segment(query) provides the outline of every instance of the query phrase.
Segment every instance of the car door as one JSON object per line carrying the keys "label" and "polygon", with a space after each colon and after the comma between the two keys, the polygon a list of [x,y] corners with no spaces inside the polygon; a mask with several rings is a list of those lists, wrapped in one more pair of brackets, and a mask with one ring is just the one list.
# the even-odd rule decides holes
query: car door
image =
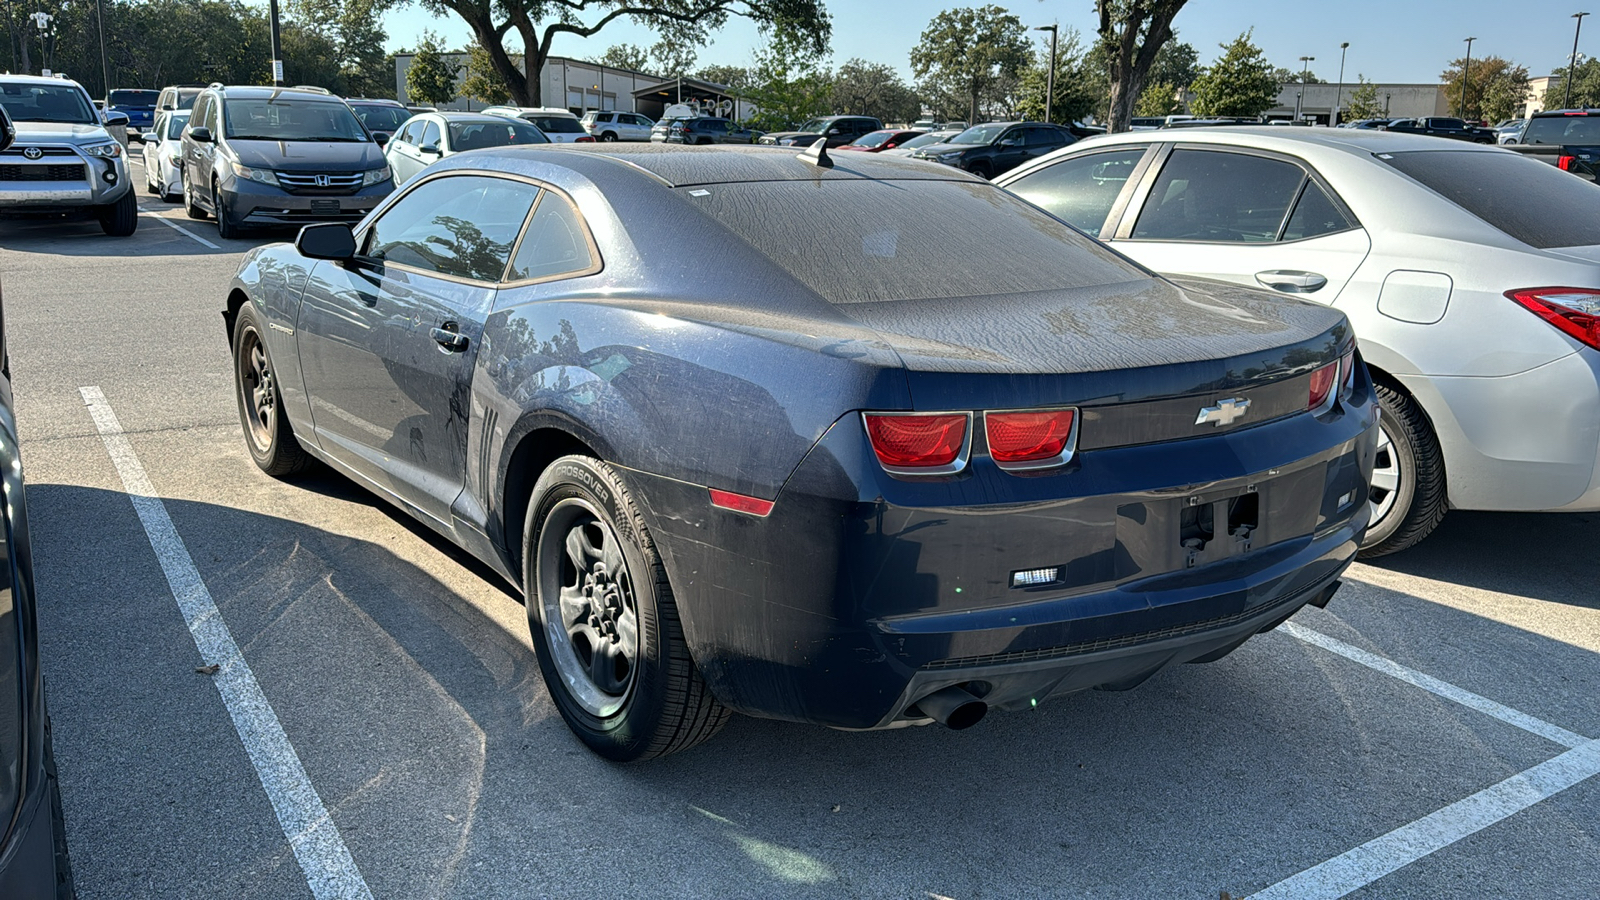
{"label": "car door", "polygon": [[1160,273],[1219,279],[1332,304],[1370,250],[1370,238],[1330,186],[1303,162],[1283,155],[1213,145],[1170,146],[1151,165],[1111,238],[1111,246]]}
{"label": "car door", "polygon": [[299,354],[317,442],[326,453],[374,484],[441,522],[449,522],[449,507],[464,485],[470,378],[485,319],[539,188],[523,180],[474,174],[449,174],[420,181],[357,235],[358,258],[349,263],[318,262],[308,278],[297,322]]}
{"label": "car door", "polygon": [[160,145],[165,138],[169,113],[158,113],[153,125],[144,136],[141,148],[141,158],[145,168],[147,184],[153,185],[159,183]]}
{"label": "car door", "polygon": [[183,142],[183,176],[186,189],[201,199],[205,205],[210,206],[211,162],[215,151],[217,134],[211,127],[211,112],[217,105],[216,96],[208,93],[200,96],[197,100],[191,117],[188,132],[198,127],[204,127],[212,131],[212,141],[204,142],[196,140],[186,132]]}
{"label": "car door", "polygon": [[426,123],[425,119],[416,118],[408,122],[385,147],[385,155],[389,162],[397,185],[405,184],[415,177],[423,166],[418,156],[417,145]]}
{"label": "car door", "polygon": [[1132,144],[1107,147],[1097,151],[1071,155],[1048,165],[1030,168],[1013,178],[999,180],[1003,187],[1093,237],[1109,237],[1114,230],[1124,199],[1137,181],[1145,160],[1154,152],[1151,144]]}
{"label": "car door", "polygon": [[649,141],[652,124],[648,120],[638,114],[619,114],[619,136],[626,140],[633,141]]}
{"label": "car door", "polygon": [[1029,158],[1026,145],[1027,137],[1027,128],[1015,127],[1006,131],[993,146],[991,169],[992,173],[1002,173],[1016,167]]}

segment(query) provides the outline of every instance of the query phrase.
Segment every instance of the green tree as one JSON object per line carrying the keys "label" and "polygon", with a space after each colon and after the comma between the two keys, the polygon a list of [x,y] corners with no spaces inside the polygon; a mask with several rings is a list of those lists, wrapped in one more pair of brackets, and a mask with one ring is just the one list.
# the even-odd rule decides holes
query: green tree
{"label": "green tree", "polygon": [[464,70],[464,75],[459,86],[459,93],[488,105],[499,105],[507,103],[510,98],[510,91],[489,58],[489,54],[476,44],[468,48],[468,57]]}
{"label": "green tree", "polygon": [[[542,106],[542,72],[556,38],[562,35],[588,39],[621,18],[652,29],[663,39],[699,47],[732,16],[745,17],[765,27],[783,27],[819,55],[827,52],[832,22],[820,0],[419,0],[423,8],[436,14],[454,13],[467,23],[477,43],[489,54],[492,64],[508,86],[514,104],[528,106]],[[513,31],[522,43],[525,68],[520,70],[503,43]]]}
{"label": "green tree", "polygon": [[1308,84],[1324,84],[1329,82],[1307,69],[1295,70],[1279,66],[1272,69],[1272,78],[1279,84],[1303,83]]}
{"label": "green tree", "polygon": [[1110,86],[1107,115],[1108,131],[1127,131],[1136,101],[1142,92],[1161,49],[1173,37],[1172,20],[1188,0],[1096,0],[1099,42],[1103,50]]}
{"label": "green tree", "polygon": [[986,104],[1003,99],[1004,80],[1017,78],[1023,68],[1032,61],[1026,28],[1018,17],[998,6],[988,5],[983,7],[946,10],[937,15],[923,32],[910,57],[911,66],[923,92],[948,104],[956,97],[964,98],[966,121],[980,122],[980,110]]}
{"label": "green tree", "polygon": [[448,57],[434,32],[425,31],[406,74],[407,93],[413,102],[429,105],[440,105],[450,102],[458,95],[456,79],[461,67]]}
{"label": "green tree", "polygon": [[1257,116],[1273,106],[1279,91],[1279,84],[1272,74],[1272,69],[1261,50],[1251,40],[1253,30],[1242,34],[1231,43],[1222,45],[1224,54],[1194,82],[1191,107],[1197,116]]}
{"label": "green tree", "polygon": [[1341,120],[1356,121],[1381,117],[1385,111],[1379,97],[1376,84],[1365,80],[1363,75],[1358,74],[1358,82],[1348,98],[1348,113]]}
{"label": "green tree", "polygon": [[648,71],[648,54],[645,49],[633,44],[623,43],[610,46],[604,53],[590,60],[602,65],[639,72]]}
{"label": "green tree", "polygon": [[[1600,59],[1584,59],[1572,70],[1570,104],[1571,108],[1586,108],[1600,106]],[[1564,65],[1558,72],[1554,73],[1542,100],[1541,106],[1546,109],[1558,109],[1568,106],[1567,84],[1569,71]]]}
{"label": "green tree", "polygon": [[1455,59],[1440,76],[1453,112],[1460,117],[1472,119],[1483,118],[1493,122],[1519,115],[1526,103],[1528,88],[1528,69],[1494,55],[1472,60],[1467,77],[1466,102],[1465,109],[1461,108],[1464,59]]}
{"label": "green tree", "polygon": [[[382,25],[383,15],[396,0],[292,0],[287,6],[291,23],[300,28],[315,33],[318,39],[303,38],[307,46],[295,53],[286,34],[283,49],[287,75],[293,82],[321,84],[344,96],[386,96],[394,92],[393,69],[384,70],[384,45],[388,37]],[[312,81],[304,74],[289,75],[290,68],[318,74],[318,78]]]}
{"label": "green tree", "polygon": [[920,100],[892,67],[881,63],[873,63],[857,58],[848,61],[839,67],[832,80],[829,100],[832,111],[836,113],[871,116],[886,122],[912,122],[920,113]]}
{"label": "green tree", "polygon": [[[1071,28],[1063,28],[1058,41],[1054,93],[1048,114],[1056,122],[1071,122],[1081,120],[1098,111],[1102,105],[1106,90],[1103,67],[1095,67],[1083,45],[1080,33]],[[1021,80],[1021,99],[1016,108],[1018,117],[1030,120],[1044,121],[1047,113],[1044,101],[1048,87],[1049,47],[1045,38],[1035,52],[1033,64],[1024,71]]]}
{"label": "green tree", "polygon": [[1183,91],[1188,89],[1201,72],[1198,62],[1198,53],[1195,47],[1189,43],[1176,40],[1177,31],[1173,30],[1173,38],[1163,45],[1157,53],[1148,76],[1148,81],[1152,83],[1158,82],[1170,85],[1174,91]]}
{"label": "green tree", "polygon": [[667,79],[688,75],[692,70],[698,54],[698,46],[690,39],[662,37],[648,52],[649,70]]}
{"label": "green tree", "polygon": [[759,110],[749,121],[753,127],[768,131],[783,130],[812,117],[829,112],[830,76],[821,63],[822,55],[804,34],[790,28],[780,26],[767,29],[766,42],[756,53],[748,97]]}
{"label": "green tree", "polygon": [[748,91],[752,84],[752,71],[746,67],[720,64],[702,67],[693,74],[695,78],[725,87],[736,93]]}
{"label": "green tree", "polygon": [[1152,81],[1146,85],[1145,91],[1141,95],[1134,114],[1143,117],[1163,117],[1181,112],[1183,107],[1182,103],[1175,98],[1177,90],[1170,82]]}

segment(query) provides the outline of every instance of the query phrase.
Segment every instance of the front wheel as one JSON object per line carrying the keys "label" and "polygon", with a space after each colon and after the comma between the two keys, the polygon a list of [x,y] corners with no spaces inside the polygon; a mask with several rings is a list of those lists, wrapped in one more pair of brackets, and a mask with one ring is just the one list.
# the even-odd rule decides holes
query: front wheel
{"label": "front wheel", "polygon": [[128,190],[115,202],[99,207],[96,211],[98,220],[104,233],[110,236],[123,237],[132,235],[137,230],[138,216],[137,199],[130,185]]}
{"label": "front wheel", "polygon": [[202,220],[207,217],[206,211],[200,207],[192,186],[192,179],[181,175],[183,198],[186,215],[191,219]]}
{"label": "front wheel", "polygon": [[550,464],[535,485],[525,521],[523,554],[524,582],[530,628],[545,684],[569,728],[594,752],[613,761],[641,760],[681,751],[710,738],[732,715],[710,692],[689,654],[667,576],[635,504],[612,467],[587,456],[565,456]]}
{"label": "front wheel", "polygon": [[236,239],[241,237],[243,229],[233,221],[231,212],[222,193],[218,184],[213,180],[212,187],[212,196],[219,236],[224,239]]}
{"label": "front wheel", "polygon": [[1446,482],[1443,457],[1430,422],[1412,398],[1385,385],[1376,385],[1380,405],[1379,438],[1370,492],[1371,520],[1359,554],[1363,558],[1375,558],[1406,549],[1421,541],[1440,523],[1447,509]]}
{"label": "front wheel", "polygon": [[263,338],[259,315],[247,301],[239,310],[234,327],[233,351],[235,360],[236,396],[247,447],[256,465],[270,476],[282,477],[298,473],[310,464],[311,458],[300,445],[282,408],[281,396]]}

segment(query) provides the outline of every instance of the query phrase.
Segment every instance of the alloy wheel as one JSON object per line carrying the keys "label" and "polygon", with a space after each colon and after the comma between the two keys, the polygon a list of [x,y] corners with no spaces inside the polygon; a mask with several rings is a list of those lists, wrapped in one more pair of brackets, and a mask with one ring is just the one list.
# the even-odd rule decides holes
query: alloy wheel
{"label": "alloy wheel", "polygon": [[566,498],[551,508],[540,535],[538,567],[540,574],[539,598],[546,637],[555,666],[571,695],[586,712],[603,719],[622,708],[635,681],[640,649],[635,590],[620,538],[612,526],[582,498]]}
{"label": "alloy wheel", "polygon": [[1369,527],[1375,527],[1394,510],[1402,478],[1406,476],[1400,458],[1386,428],[1380,424],[1373,472],[1369,495],[1373,508]]}
{"label": "alloy wheel", "polygon": [[252,329],[243,336],[241,350],[239,387],[244,403],[250,439],[259,450],[265,452],[271,445],[277,414],[275,381],[258,334]]}

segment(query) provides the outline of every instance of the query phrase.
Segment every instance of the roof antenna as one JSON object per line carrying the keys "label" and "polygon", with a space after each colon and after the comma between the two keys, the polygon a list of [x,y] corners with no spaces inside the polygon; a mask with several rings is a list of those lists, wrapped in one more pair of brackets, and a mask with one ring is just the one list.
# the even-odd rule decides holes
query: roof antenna
{"label": "roof antenna", "polygon": [[835,164],[826,151],[826,136],[820,138],[796,157],[799,159],[810,162],[820,168],[832,168]]}

